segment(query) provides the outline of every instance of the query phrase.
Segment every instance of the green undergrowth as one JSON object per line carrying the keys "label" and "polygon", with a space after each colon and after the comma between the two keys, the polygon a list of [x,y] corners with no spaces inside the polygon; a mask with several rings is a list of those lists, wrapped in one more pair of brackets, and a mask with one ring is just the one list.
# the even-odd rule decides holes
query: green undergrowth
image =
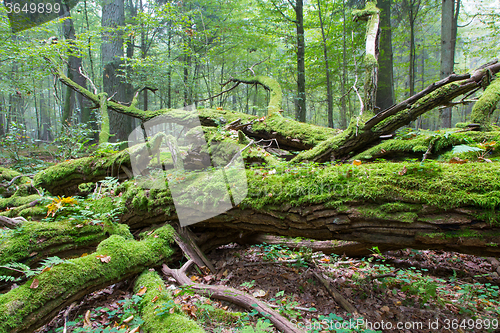
{"label": "green undergrowth", "polygon": [[134,292],[138,293],[143,288],[147,289],[139,305],[141,309],[141,317],[145,320],[144,327],[146,332],[155,333],[181,333],[188,332],[192,333],[205,332],[198,324],[176,309],[175,305],[170,294],[166,291],[164,282],[156,272],[147,270],[140,275],[135,283]]}
{"label": "green undergrowth", "polygon": [[[129,240],[117,235],[113,235],[101,242],[93,254],[69,260],[70,263],[58,265],[36,277],[37,281],[31,279],[21,286],[5,294],[0,295],[0,332],[6,332],[15,328],[19,330],[28,330],[33,321],[33,313],[40,315],[51,312],[47,304],[56,307],[65,300],[76,294],[81,290],[91,291],[141,272],[148,268],[159,264],[173,253],[169,245],[173,242],[173,229],[169,225],[154,231],[151,236],[140,242]],[[32,287],[34,282],[39,286]]]}

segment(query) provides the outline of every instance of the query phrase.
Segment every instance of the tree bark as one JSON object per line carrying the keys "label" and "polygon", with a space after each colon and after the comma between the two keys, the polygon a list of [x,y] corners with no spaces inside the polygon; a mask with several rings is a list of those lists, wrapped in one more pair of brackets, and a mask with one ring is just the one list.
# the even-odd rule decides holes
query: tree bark
{"label": "tree bark", "polygon": [[[441,34],[441,70],[440,72],[441,78],[445,78],[453,73],[457,32],[457,23],[460,4],[460,0],[442,0]],[[441,111],[440,117],[441,121],[441,126],[444,128],[452,128],[452,119],[451,108],[446,108]]]}
{"label": "tree bark", "polygon": [[306,94],[305,90],[306,86],[305,73],[305,38],[304,25],[303,4],[303,0],[296,0],[294,8],[295,12],[296,35],[297,45],[297,90],[296,113],[296,117],[299,122],[306,122],[307,109],[306,108]]}
{"label": "tree bark", "polygon": [[391,26],[391,4],[392,0],[383,0],[378,1],[378,5],[381,10],[380,19],[380,30],[381,28],[380,39],[379,71],[376,106],[381,110],[385,110],[394,104],[394,94],[393,71],[392,31]]}
{"label": "tree bark", "polygon": [[[101,24],[104,29],[103,36],[103,42],[101,46],[101,56],[104,69],[103,76],[103,83],[104,91],[111,97],[118,101],[125,103],[130,102],[131,98],[126,95],[126,83],[118,76],[122,62],[121,59],[124,55],[122,34],[118,29],[124,26],[124,0],[104,0],[102,8],[102,15]],[[110,126],[110,134],[114,134],[114,141],[120,141],[127,140],[132,128],[131,118],[123,114],[118,114],[112,110],[109,112]]]}
{"label": "tree bark", "polygon": [[324,26],[321,9],[321,4],[320,0],[317,1],[318,9],[318,14],[319,18],[323,44],[323,49],[325,65],[326,84],[327,92],[327,105],[328,123],[328,127],[333,128],[333,97],[331,84],[330,79],[330,70],[328,53],[327,40],[327,35],[326,37]]}

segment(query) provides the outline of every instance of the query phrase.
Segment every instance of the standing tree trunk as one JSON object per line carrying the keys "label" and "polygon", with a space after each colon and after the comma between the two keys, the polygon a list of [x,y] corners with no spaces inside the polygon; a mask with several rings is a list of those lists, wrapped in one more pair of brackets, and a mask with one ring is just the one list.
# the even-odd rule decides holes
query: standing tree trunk
{"label": "standing tree trunk", "polygon": [[[121,59],[124,55],[122,33],[117,29],[124,25],[124,0],[103,0],[102,11],[103,42],[101,48],[101,56],[104,69],[103,76],[103,84],[104,90],[110,97],[121,102],[128,102],[132,99],[126,95],[126,85],[118,76],[121,63]],[[126,140],[129,134],[132,130],[132,125],[131,118],[110,110],[109,116],[110,134],[115,134],[115,141]]]}
{"label": "standing tree trunk", "polygon": [[305,49],[304,28],[303,5],[303,0],[297,0],[295,6],[295,11],[296,17],[295,21],[296,25],[297,53],[297,92],[296,113],[296,117],[298,121],[302,122],[306,122],[306,104],[305,81]]}
{"label": "standing tree trunk", "polygon": [[327,40],[324,28],[323,20],[321,11],[321,7],[320,0],[317,0],[319,18],[323,44],[323,50],[325,63],[326,81],[327,94],[328,120],[328,127],[333,128],[333,97],[331,84],[330,79],[329,59],[328,56]]}
{"label": "standing tree trunk", "polygon": [[[453,72],[454,64],[455,48],[457,32],[457,23],[460,5],[460,0],[442,0],[441,36],[441,57],[440,74],[441,78],[447,77]],[[452,117],[451,108],[446,108],[441,111],[440,118],[441,126],[444,128],[452,128]]]}
{"label": "standing tree trunk", "polygon": [[380,37],[379,74],[377,92],[376,103],[377,107],[383,110],[388,108],[394,104],[394,93],[393,70],[392,32],[391,27],[391,0],[380,0],[378,3],[381,11],[380,22],[380,28],[381,30]]}
{"label": "standing tree trunk", "polygon": [[340,128],[344,130],[347,126],[347,113],[346,100],[347,96],[346,92],[347,74],[347,59],[346,36],[346,28],[345,5],[345,0],[343,0],[342,4],[343,26],[343,51],[342,56],[343,62],[342,67],[341,90],[341,101],[340,124]]}
{"label": "standing tree trunk", "polygon": [[[69,56],[67,68],[68,77],[83,87],[86,87],[86,78],[82,75],[81,75],[79,70],[82,65],[82,59],[79,53],[80,53],[78,49],[73,42],[75,39],[75,32],[74,25],[68,5],[66,6],[64,16],[66,18],[63,24],[64,35],[66,40],[68,40],[71,46],[71,50],[72,54]],[[72,89],[67,88],[66,90],[63,116],[61,120],[63,125],[67,125],[71,118],[75,107],[75,96],[78,101],[82,115],[81,119],[86,120],[86,116],[89,111],[88,101],[80,94],[76,94]]]}

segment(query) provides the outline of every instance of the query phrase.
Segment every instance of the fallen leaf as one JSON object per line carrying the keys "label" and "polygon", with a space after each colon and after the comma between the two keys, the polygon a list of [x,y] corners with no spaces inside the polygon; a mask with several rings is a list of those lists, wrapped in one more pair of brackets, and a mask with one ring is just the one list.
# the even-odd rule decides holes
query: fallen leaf
{"label": "fallen leaf", "polygon": [[111,259],[111,257],[109,256],[101,255],[97,255],[96,258],[101,260],[101,262],[105,263],[109,263]]}
{"label": "fallen leaf", "polygon": [[30,284],[30,289],[34,289],[38,288],[39,284],[39,280],[36,278],[34,278],[34,279],[31,285]]}
{"label": "fallen leaf", "polygon": [[389,312],[390,310],[391,309],[387,306],[382,306],[380,310],[383,312]]}
{"label": "fallen leaf", "polygon": [[405,165],[402,170],[398,172],[398,176],[399,174],[400,176],[405,174],[407,173],[407,169]]}
{"label": "fallen leaf", "polygon": [[156,296],[150,301],[153,303],[157,301],[159,297],[160,296]]}
{"label": "fallen leaf", "polygon": [[363,163],[359,160],[354,160],[352,164],[356,166],[358,166],[362,164]]}
{"label": "fallen leaf", "polygon": [[267,293],[265,291],[261,290],[256,290],[258,291],[255,291],[252,295],[257,298],[258,297],[262,297],[266,296]]}
{"label": "fallen leaf", "polygon": [[137,327],[129,332],[130,333],[138,333],[140,330],[140,326]]}
{"label": "fallen leaf", "polygon": [[28,256],[31,257],[35,256],[39,253],[36,252],[33,252]]}
{"label": "fallen leaf", "polygon": [[147,290],[147,287],[143,286],[139,289],[139,290],[136,295],[141,296],[145,294]]}
{"label": "fallen leaf", "polygon": [[91,319],[90,321],[91,314],[90,310],[87,310],[87,311],[84,318],[84,325],[82,326],[87,327],[91,327]]}
{"label": "fallen leaf", "polygon": [[49,271],[50,271],[51,267],[49,266],[47,267],[46,267],[40,272],[43,273]]}
{"label": "fallen leaf", "polygon": [[461,159],[460,158],[455,156],[450,159],[449,163],[454,164],[463,164],[468,162],[468,161],[466,158],[465,160]]}
{"label": "fallen leaf", "polygon": [[123,319],[123,323],[128,323],[134,319],[134,315],[132,315],[130,316],[124,320]]}

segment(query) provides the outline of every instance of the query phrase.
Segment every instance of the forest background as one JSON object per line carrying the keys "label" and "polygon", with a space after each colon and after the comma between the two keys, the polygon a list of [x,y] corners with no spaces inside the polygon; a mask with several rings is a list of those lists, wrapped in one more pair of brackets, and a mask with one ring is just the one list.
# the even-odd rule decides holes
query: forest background
{"label": "forest background", "polygon": [[[359,112],[360,103],[355,90],[362,91],[365,25],[352,21],[352,11],[364,6],[363,1],[265,1],[261,0],[209,1],[142,1],[107,0],[102,2],[81,1],[61,18],[40,26],[13,34],[4,7],[0,8],[0,100],[0,137],[12,131],[22,131],[25,141],[48,142],[58,138],[61,143],[70,136],[75,140],[86,141],[81,132],[97,128],[98,112],[80,96],[54,79],[43,56],[56,51],[66,62],[69,76],[84,87],[90,87],[92,81],[99,91],[105,91],[116,100],[125,103],[130,102],[137,89],[149,87],[141,92],[139,107],[143,109],[180,108],[190,106],[228,109],[261,116],[266,114],[269,93],[256,85],[242,85],[226,94],[219,94],[229,88],[228,81],[231,77],[248,76],[253,72],[273,77],[283,86],[283,116],[318,125],[344,129],[351,117]],[[456,40],[452,71],[462,74],[498,56],[498,18],[500,7],[497,1],[452,1],[449,26],[442,26],[442,15],[446,15],[443,2],[434,0],[381,0],[378,5],[382,10],[379,85],[377,106],[383,109],[404,99],[450,73],[442,62],[442,29],[451,29],[456,18]],[[466,121],[473,105],[469,104],[456,105],[446,121],[446,110],[434,110],[419,118],[412,126],[432,130]],[[111,133],[117,133],[113,140],[124,140],[136,124],[132,118],[110,111]],[[51,45],[57,39],[58,47]]]}

